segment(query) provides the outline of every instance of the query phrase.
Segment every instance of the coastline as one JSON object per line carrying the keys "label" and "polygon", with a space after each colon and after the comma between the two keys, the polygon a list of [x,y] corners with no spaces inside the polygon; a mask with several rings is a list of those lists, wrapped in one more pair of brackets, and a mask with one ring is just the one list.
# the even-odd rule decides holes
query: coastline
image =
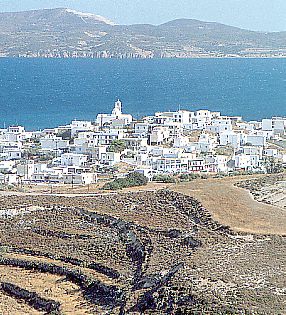
{"label": "coastline", "polygon": [[76,56],[62,57],[40,56],[10,56],[8,55],[4,56],[0,55],[0,59],[80,59],[103,60],[110,60],[108,59],[115,60],[179,60],[183,60],[210,59],[286,59],[286,55],[282,56],[204,56],[184,57],[150,57],[146,58],[142,57],[128,57],[124,58],[120,57],[92,57]]}

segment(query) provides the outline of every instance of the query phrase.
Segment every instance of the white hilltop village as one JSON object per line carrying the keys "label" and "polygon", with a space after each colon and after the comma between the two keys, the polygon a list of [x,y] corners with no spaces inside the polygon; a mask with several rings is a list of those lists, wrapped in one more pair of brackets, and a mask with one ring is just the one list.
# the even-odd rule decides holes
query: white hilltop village
{"label": "white hilltop village", "polygon": [[265,118],[260,121],[245,121],[240,117],[223,116],[220,112],[212,112],[208,110],[189,111],[185,110],[162,112],[136,120],[131,115],[122,113],[122,104],[119,99],[115,104],[111,114],[98,114],[94,122],[73,120],[70,124],[40,131],[27,131],[21,126],[12,126],[0,130],[0,185],[15,186],[25,184],[62,184],[87,185],[95,183],[107,174],[124,177],[127,173],[126,169],[144,174],[150,181],[159,175],[172,175],[197,173],[202,174],[231,174],[237,172],[271,173],[286,166],[286,139],[285,135],[286,123],[286,117]]}

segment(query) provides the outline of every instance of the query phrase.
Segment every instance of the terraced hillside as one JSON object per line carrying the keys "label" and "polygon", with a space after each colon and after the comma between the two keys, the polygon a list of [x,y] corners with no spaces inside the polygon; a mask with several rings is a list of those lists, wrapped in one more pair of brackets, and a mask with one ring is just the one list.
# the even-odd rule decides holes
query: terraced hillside
{"label": "terraced hillside", "polygon": [[286,310],[285,254],[286,250],[286,238],[281,236],[270,236],[236,233],[214,221],[207,210],[197,201],[191,197],[168,190],[118,194],[92,197],[16,196],[0,196],[0,284],[0,314],[182,314],[284,314]]}

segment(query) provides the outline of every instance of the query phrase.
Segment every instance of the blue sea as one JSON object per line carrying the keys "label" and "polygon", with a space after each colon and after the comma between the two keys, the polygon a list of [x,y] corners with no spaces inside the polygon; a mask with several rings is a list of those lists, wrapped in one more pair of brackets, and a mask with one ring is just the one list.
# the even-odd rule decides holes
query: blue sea
{"label": "blue sea", "polygon": [[276,115],[281,116],[286,115],[286,59],[192,59],[144,60],[121,60],[65,59],[10,59],[2,58],[0,62],[0,128],[13,124],[22,124],[29,130],[55,126],[68,123],[73,119],[94,120],[99,112],[108,113],[112,110],[114,101],[118,98],[122,99],[124,112],[133,114],[137,118],[159,111],[176,110],[180,108],[189,110],[206,109],[219,111],[227,115],[241,115],[247,120],[255,120]]}

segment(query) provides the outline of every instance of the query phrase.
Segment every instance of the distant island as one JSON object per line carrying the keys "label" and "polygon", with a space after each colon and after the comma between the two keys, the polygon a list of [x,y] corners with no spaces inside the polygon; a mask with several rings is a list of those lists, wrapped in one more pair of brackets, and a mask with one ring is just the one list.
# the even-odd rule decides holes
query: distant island
{"label": "distant island", "polygon": [[117,25],[104,17],[89,13],[84,13],[64,8],[51,9],[6,13],[0,13],[0,57],[84,58],[137,58],[141,59],[150,58],[281,58],[286,57],[286,32],[259,32],[247,30],[212,22],[207,22],[191,19],[179,19],[159,25],[142,24],[132,25]]}

